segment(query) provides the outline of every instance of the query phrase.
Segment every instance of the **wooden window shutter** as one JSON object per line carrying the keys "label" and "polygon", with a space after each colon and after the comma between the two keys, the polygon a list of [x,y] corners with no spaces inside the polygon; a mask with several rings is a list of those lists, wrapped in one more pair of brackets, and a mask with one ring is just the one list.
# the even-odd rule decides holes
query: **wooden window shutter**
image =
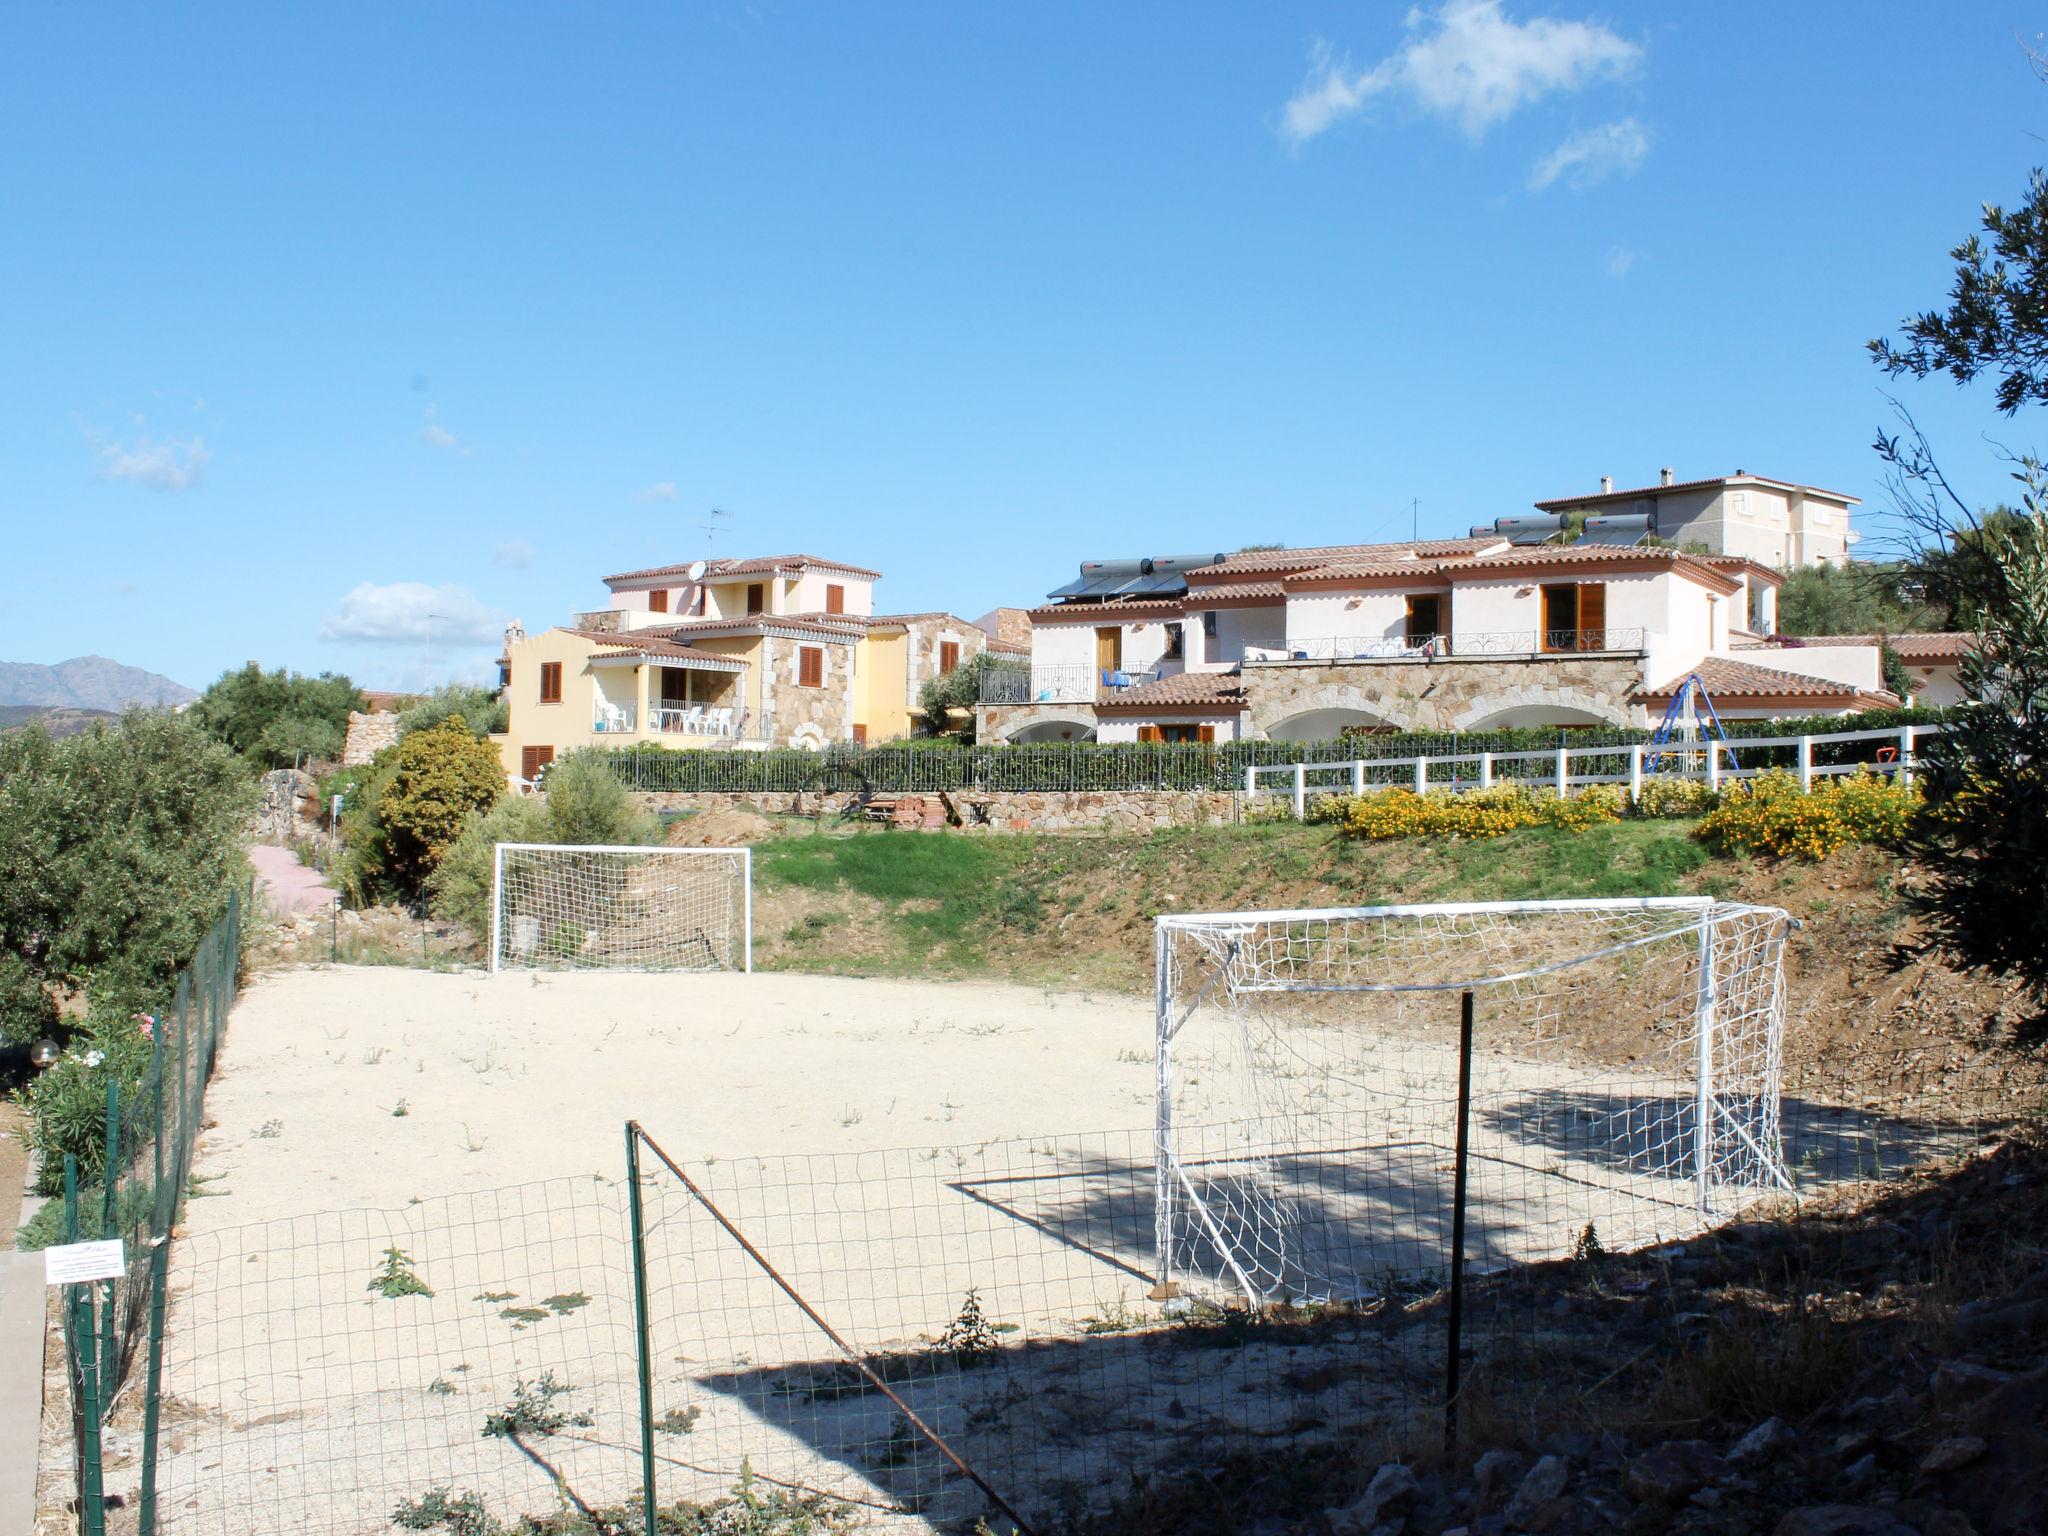
{"label": "wooden window shutter", "polygon": [[799,648],[799,685],[816,688],[823,686],[823,666],[824,654],[821,647],[805,646]]}
{"label": "wooden window shutter", "polygon": [[939,646],[939,673],[943,676],[957,669],[960,663],[960,644],[954,641],[942,641]]}
{"label": "wooden window shutter", "polygon": [[868,738],[868,729],[865,724],[857,723],[852,726],[852,739],[856,745],[865,746]]}
{"label": "wooden window shutter", "polygon": [[659,613],[667,613],[669,609],[669,593],[667,589],[655,589],[650,592],[649,611]]}
{"label": "wooden window shutter", "polygon": [[1140,725],[1138,733],[1138,740],[1142,743],[1150,742],[1154,743],[1164,741],[1164,733],[1158,725]]}
{"label": "wooden window shutter", "polygon": [[825,589],[825,611],[829,614],[843,614],[845,610],[845,587],[841,584],[828,584]]}
{"label": "wooden window shutter", "polygon": [[540,669],[539,703],[557,703],[561,701],[562,693],[562,664],[558,662],[543,662]]}
{"label": "wooden window shutter", "polygon": [[521,777],[529,781],[537,777],[541,768],[552,762],[554,755],[553,746],[525,746],[521,752]]}
{"label": "wooden window shutter", "polygon": [[1199,740],[1206,744],[1213,744],[1216,739],[1216,727],[1212,724],[1205,724],[1199,727]]}
{"label": "wooden window shutter", "polygon": [[1582,584],[1579,588],[1577,626],[1580,632],[1578,649],[1592,651],[1605,650],[1605,633],[1607,626],[1604,584]]}

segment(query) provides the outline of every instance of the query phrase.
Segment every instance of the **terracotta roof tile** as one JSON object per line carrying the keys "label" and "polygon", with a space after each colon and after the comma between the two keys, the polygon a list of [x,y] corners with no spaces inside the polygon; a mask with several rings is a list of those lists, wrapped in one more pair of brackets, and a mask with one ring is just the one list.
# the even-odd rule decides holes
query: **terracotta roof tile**
{"label": "terracotta roof tile", "polygon": [[[873,580],[881,579],[880,572],[802,553],[767,557],[706,560],[706,578],[715,580],[739,576],[809,568],[840,572]],[[644,580],[670,576],[685,577],[694,560],[678,563],[617,573],[603,578],[605,584],[633,580]]]}
{"label": "terracotta roof tile", "polygon": [[[1900,701],[1888,692],[1857,689],[1853,685],[1722,657],[1706,657],[1694,669],[1712,699],[1733,701],[1758,698],[1791,699],[1862,708],[1896,707]],[[1647,703],[1663,703],[1673,696],[1682,677],[1661,688],[1641,690],[1640,697]]]}
{"label": "terracotta roof tile", "polygon": [[1184,610],[1181,599],[1169,600],[1135,600],[1104,603],[1049,604],[1028,611],[1033,624],[1059,622],[1089,622],[1099,619],[1136,618],[1147,621],[1180,616]]}
{"label": "terracotta roof tile", "polygon": [[1201,576],[1218,577],[1234,574],[1299,571],[1341,560],[1391,560],[1412,557],[1417,560],[1475,555],[1478,551],[1507,544],[1503,536],[1305,547],[1296,549],[1246,550],[1190,572],[1191,585]]}
{"label": "terracotta roof tile", "polygon": [[649,631],[629,632],[571,630],[564,631],[593,642],[605,649],[628,651],[670,659],[698,661],[717,664],[722,667],[746,666],[742,659],[676,642]]}
{"label": "terracotta roof tile", "polygon": [[1108,691],[1098,696],[1097,709],[1117,712],[1162,709],[1199,709],[1222,713],[1235,713],[1245,706],[1240,677],[1233,673],[1182,672],[1124,689]]}
{"label": "terracotta roof tile", "polygon": [[767,629],[787,630],[843,643],[851,643],[861,639],[864,622],[834,615],[830,620],[796,615],[756,614],[717,619],[697,619],[630,632],[635,635],[652,633],[667,638],[745,635]]}
{"label": "terracotta roof tile", "polygon": [[1881,638],[1905,661],[1943,661],[1958,660],[1975,649],[1975,635],[1969,632],[1912,632],[1888,635],[1782,636],[1764,640],[1765,647],[1795,650],[1803,646],[1878,645]]}

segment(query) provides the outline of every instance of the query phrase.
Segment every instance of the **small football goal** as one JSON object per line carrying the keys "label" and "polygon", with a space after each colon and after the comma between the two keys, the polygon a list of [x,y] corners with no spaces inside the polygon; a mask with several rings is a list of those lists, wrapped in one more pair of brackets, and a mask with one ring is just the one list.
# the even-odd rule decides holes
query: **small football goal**
{"label": "small football goal", "polygon": [[751,853],[750,849],[500,843],[496,845],[489,939],[490,970],[751,971]]}
{"label": "small football goal", "polygon": [[1445,1273],[1454,1228],[1482,1268],[1685,1236],[1753,1195],[1792,1188],[1780,1141],[1785,912],[1702,898],[1425,905],[1163,916],[1156,922],[1156,1294],[1207,1293],[1259,1305],[1300,1298],[1368,1300],[1431,1284]]}

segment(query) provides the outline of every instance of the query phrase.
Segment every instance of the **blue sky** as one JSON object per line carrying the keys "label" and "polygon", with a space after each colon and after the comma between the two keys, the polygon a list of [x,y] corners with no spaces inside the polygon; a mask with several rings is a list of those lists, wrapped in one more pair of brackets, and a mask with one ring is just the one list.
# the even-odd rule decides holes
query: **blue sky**
{"label": "blue sky", "polygon": [[[1871,440],[1888,411],[1862,343],[1946,292],[1949,247],[2043,162],[2048,100],[2015,39],[2040,24],[2013,4],[1360,4],[617,4],[23,4],[0,14],[0,500],[9,556],[0,585],[0,659],[42,662],[97,651],[200,685],[249,657],[404,687],[433,674],[485,672],[505,617],[540,626],[602,602],[605,572],[705,553],[709,508],[731,511],[718,553],[809,551],[879,567],[883,607],[965,613],[1036,600],[1083,558],[1382,537],[1451,532],[1614,475],[1623,485],[1748,469],[1883,498]],[[1968,492],[1990,502],[2006,484],[1985,435],[2029,447],[2032,423],[1997,418],[1985,393],[1931,383],[1902,389]]]}

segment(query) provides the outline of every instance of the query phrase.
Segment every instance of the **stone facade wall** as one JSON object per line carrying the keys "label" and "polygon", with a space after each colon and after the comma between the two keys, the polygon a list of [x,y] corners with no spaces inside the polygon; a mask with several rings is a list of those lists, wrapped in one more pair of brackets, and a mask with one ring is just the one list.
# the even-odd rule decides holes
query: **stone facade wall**
{"label": "stone facade wall", "polygon": [[976,711],[977,740],[985,743],[1010,740],[1035,725],[1073,726],[1073,740],[1091,739],[1095,727],[1095,713],[1093,703],[1060,704],[978,705]]}
{"label": "stone facade wall", "polygon": [[1250,719],[1249,735],[1262,736],[1287,719],[1311,711],[1344,709],[1368,711],[1402,730],[1463,731],[1500,712],[1521,707],[1551,707],[1586,712],[1618,726],[1647,725],[1647,712],[1634,696],[1641,681],[1639,661],[1630,657],[1549,657],[1529,659],[1453,660],[1424,665],[1413,662],[1277,663],[1245,666],[1241,675]]}
{"label": "stone facade wall", "polygon": [[342,759],[343,766],[359,766],[369,763],[378,751],[395,743],[398,739],[399,719],[395,713],[372,713],[350,712]]}
{"label": "stone facade wall", "polygon": [[[1133,791],[993,792],[965,790],[946,792],[965,832],[1080,831],[1147,832],[1164,828],[1231,824],[1239,819],[1239,796],[1232,792]],[[850,793],[665,792],[637,794],[634,798],[650,809],[706,812],[738,808],[774,815],[836,815],[857,797]],[[945,802],[935,793],[895,797],[905,808],[897,818],[903,826],[949,826]]]}
{"label": "stone facade wall", "polygon": [[[803,640],[773,635],[762,640],[765,659],[761,685],[766,706],[767,728],[772,742],[778,746],[812,740],[819,745],[838,745],[852,740],[853,706],[852,647],[850,643]],[[805,687],[798,682],[800,648],[815,644],[825,655],[822,688]]]}

